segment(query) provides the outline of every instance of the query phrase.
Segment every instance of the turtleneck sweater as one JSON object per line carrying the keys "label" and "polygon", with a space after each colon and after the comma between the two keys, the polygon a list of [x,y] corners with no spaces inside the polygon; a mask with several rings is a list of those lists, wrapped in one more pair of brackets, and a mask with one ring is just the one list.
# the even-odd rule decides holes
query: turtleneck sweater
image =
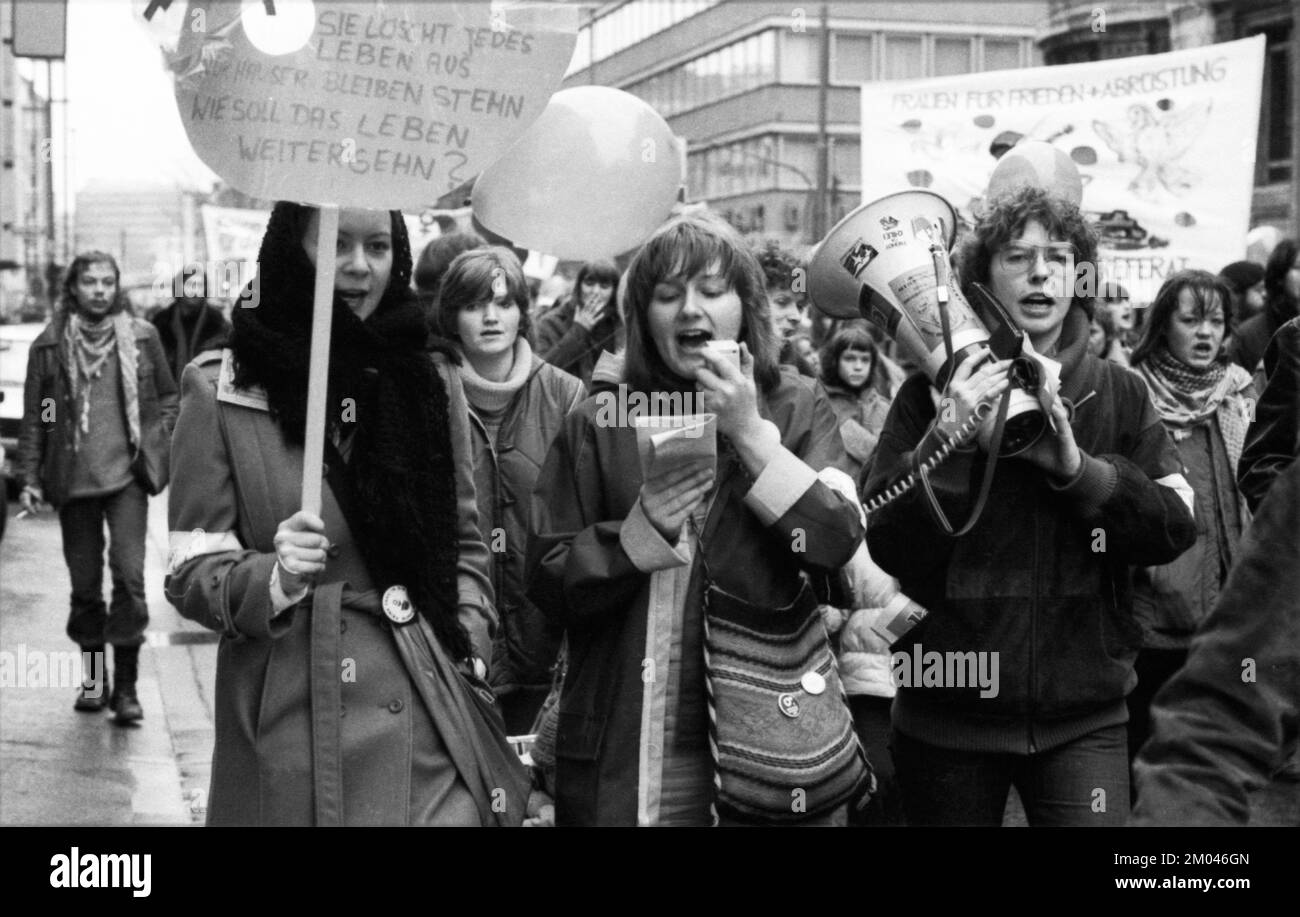
{"label": "turtleneck sweater", "polygon": [[460,369],[463,386],[468,401],[488,431],[490,439],[495,443],[499,429],[510,403],[518,392],[528,381],[533,360],[532,350],[526,339],[521,335],[516,339],[512,366],[508,378],[502,382],[491,381],[478,374],[468,356],[462,351],[464,358]]}

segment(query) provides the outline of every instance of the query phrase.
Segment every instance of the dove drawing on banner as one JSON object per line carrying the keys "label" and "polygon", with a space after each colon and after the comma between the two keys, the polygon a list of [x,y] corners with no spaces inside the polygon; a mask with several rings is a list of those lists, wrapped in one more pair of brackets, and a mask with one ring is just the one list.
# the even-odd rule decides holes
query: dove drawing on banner
{"label": "dove drawing on banner", "polygon": [[1091,126],[1122,162],[1135,164],[1139,171],[1129,184],[1128,189],[1144,199],[1154,199],[1159,187],[1176,196],[1190,189],[1196,176],[1177,162],[1193,147],[1206,128],[1213,102],[1206,100],[1163,111],[1158,103],[1154,108],[1146,103],[1130,104],[1125,121],[1107,122],[1094,120]]}

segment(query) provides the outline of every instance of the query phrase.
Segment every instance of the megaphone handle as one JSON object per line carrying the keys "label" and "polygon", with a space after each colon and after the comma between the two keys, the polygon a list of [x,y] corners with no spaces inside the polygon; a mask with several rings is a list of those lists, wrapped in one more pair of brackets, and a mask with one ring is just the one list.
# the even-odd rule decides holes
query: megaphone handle
{"label": "megaphone handle", "polygon": [[930,249],[935,272],[936,284],[936,297],[940,314],[940,318],[945,351],[945,361],[951,361],[954,354],[948,309],[949,301],[949,273],[946,260],[947,254],[941,245],[933,244]]}
{"label": "megaphone handle", "polygon": [[954,530],[941,506],[929,480],[930,469],[935,466],[933,462],[920,466],[919,474],[932,514],[948,536],[956,538],[964,536],[974,527],[979,520],[985,507],[998,461],[1010,399],[1009,394],[1004,394],[1001,399],[991,439],[989,453],[979,494],[976,503],[964,525],[958,530]]}

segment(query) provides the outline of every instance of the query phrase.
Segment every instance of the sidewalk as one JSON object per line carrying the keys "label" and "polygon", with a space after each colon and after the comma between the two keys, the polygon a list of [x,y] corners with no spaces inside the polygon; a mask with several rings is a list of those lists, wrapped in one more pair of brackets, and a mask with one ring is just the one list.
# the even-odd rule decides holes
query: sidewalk
{"label": "sidewalk", "polygon": [[[9,524],[0,551],[0,659],[10,669],[0,690],[0,825],[185,825],[201,823],[213,740],[211,695],[215,676],[216,636],[180,618],[163,597],[162,583],[167,544],[165,495],[151,499],[146,562],[146,587],[151,619],[137,687],[146,718],[138,727],[116,727],[108,714],[77,713],[72,709],[77,687],[63,684],[45,685],[59,674],[38,665],[43,654],[76,652],[65,634],[69,588],[57,515],[49,511],[35,518],[16,519],[18,508],[11,504]],[[13,671],[21,663],[41,668],[43,675]],[[112,587],[105,570],[105,596]]]}

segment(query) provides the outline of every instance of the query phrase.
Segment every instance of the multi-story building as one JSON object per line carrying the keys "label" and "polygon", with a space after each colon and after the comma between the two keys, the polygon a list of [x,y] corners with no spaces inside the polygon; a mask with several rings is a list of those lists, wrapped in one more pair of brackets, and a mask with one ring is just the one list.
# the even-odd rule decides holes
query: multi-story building
{"label": "multi-story building", "polygon": [[48,185],[52,173],[46,166],[51,147],[41,142],[49,136],[47,103],[12,53],[12,4],[0,2],[0,70],[0,321],[13,318],[25,307],[48,299],[46,267],[52,260]]}
{"label": "multi-story building", "polygon": [[[824,90],[829,167],[823,228],[859,204],[862,167],[860,85],[867,82],[1036,66],[1042,62],[1034,40],[1047,15],[1046,2],[977,3],[961,2],[868,3],[834,2],[827,4],[827,41],[821,27],[822,4],[760,0],[629,0],[600,5],[584,23],[565,86],[597,84],[619,87],[644,99],[666,118],[674,132],[687,141],[687,200],[706,202],[751,238],[774,238],[792,246],[814,242],[818,179],[819,108]],[[830,51],[824,72],[823,49]]]}
{"label": "multi-story building", "polygon": [[[1293,52],[1300,5],[1286,0],[1229,0],[1225,2],[1129,2],[1101,7],[1091,0],[1052,0],[1047,25],[1038,40],[1046,64],[1063,64],[1149,54],[1261,35],[1267,36],[1251,226],[1272,225],[1284,233],[1300,232],[1295,211],[1294,166],[1296,154],[1293,123],[1297,90]],[[1105,19],[1098,23],[1097,9],[1105,10]]]}
{"label": "multi-story building", "polygon": [[140,288],[140,295],[132,297],[136,308],[156,305],[147,294],[161,271],[168,277],[186,263],[202,255],[204,250],[201,222],[197,218],[195,194],[178,188],[168,188],[155,185],[122,185],[117,187],[101,184],[78,193],[76,199],[78,250],[94,249],[104,251],[117,258],[122,272],[122,285],[126,289]]}

